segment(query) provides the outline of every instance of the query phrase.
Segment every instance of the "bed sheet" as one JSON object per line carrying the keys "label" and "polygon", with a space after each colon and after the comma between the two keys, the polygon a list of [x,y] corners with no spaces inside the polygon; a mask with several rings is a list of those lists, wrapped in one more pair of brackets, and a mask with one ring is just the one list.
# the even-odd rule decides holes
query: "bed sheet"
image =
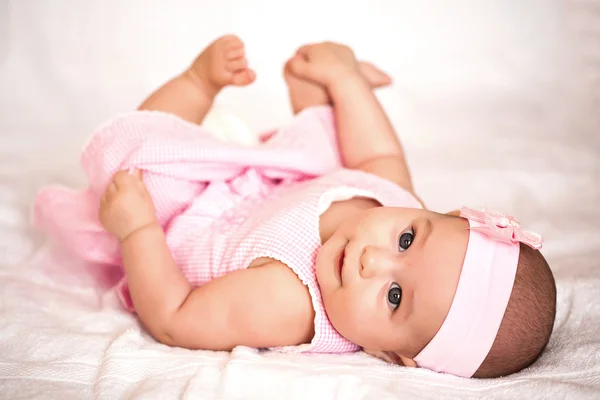
{"label": "bed sheet", "polygon": [[[600,0],[417,1],[326,2],[309,0],[299,3],[272,1],[130,1],[0,0],[0,398],[149,398],[256,399],[527,398],[599,398],[600,391]],[[97,279],[89,268],[48,245],[47,239],[31,228],[29,212],[36,190],[49,183],[84,185],[77,163],[78,152],[93,129],[116,113],[134,109],[146,94],[182,69],[210,39],[230,31],[244,37],[251,64],[258,72],[258,80],[249,88],[224,90],[217,103],[236,113],[256,133],[285,123],[290,116],[280,67],[296,46],[308,41],[335,40],[351,44],[359,57],[373,61],[394,76],[394,86],[377,92],[403,140],[419,194],[433,210],[445,211],[465,205],[485,205],[516,215],[526,227],[545,234],[545,251],[558,283],[558,310],[555,330],[547,351],[532,367],[509,377],[492,380],[466,380],[419,370],[390,366],[363,354],[318,356],[262,353],[243,347],[227,352],[188,351],[159,345],[149,338],[133,317],[121,311],[108,289],[115,278],[109,274]]]}

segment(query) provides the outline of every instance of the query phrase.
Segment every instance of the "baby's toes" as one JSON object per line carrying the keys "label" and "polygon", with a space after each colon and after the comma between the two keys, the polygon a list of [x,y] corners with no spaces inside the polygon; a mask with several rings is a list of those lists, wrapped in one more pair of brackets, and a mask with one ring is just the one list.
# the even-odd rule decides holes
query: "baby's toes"
{"label": "baby's toes", "polygon": [[245,50],[243,44],[242,44],[238,46],[227,46],[226,50],[225,51],[225,57],[227,61],[231,60],[235,60],[246,57],[245,56]]}
{"label": "baby's toes", "polygon": [[228,59],[236,59],[244,56],[244,44],[242,40],[238,37],[234,35],[225,35],[221,40],[222,50],[227,60]]}
{"label": "baby's toes", "polygon": [[244,44],[243,42],[237,35],[233,34],[227,34],[222,36],[219,40],[221,41],[229,47],[243,46]]}
{"label": "baby's toes", "polygon": [[251,69],[247,68],[233,73],[232,78],[232,84],[236,86],[243,86],[247,85],[251,83],[255,80],[256,76],[255,72]]}
{"label": "baby's toes", "polygon": [[246,58],[244,57],[243,57],[235,59],[231,59],[226,62],[226,69],[231,72],[237,72],[246,69],[248,66],[248,62]]}
{"label": "baby's toes", "polygon": [[237,37],[233,36],[232,38],[227,40],[225,44],[224,54],[225,58],[225,65],[227,70],[231,72],[236,72],[244,69],[248,67],[248,62],[245,56],[245,51],[243,42]]}

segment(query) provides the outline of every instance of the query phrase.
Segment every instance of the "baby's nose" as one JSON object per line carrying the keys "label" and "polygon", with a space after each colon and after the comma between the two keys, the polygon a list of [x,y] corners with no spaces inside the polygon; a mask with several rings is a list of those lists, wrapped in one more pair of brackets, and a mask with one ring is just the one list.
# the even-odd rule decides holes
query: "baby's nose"
{"label": "baby's nose", "polygon": [[374,246],[365,246],[365,247],[360,258],[361,266],[360,274],[365,279],[369,279],[384,274],[388,274],[394,267],[396,261],[392,254],[388,250],[379,248]]}

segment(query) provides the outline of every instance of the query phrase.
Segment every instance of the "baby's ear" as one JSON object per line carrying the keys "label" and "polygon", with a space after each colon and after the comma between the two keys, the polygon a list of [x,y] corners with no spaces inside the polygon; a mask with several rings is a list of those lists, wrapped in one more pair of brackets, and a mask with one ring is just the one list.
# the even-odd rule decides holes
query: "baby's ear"
{"label": "baby's ear", "polygon": [[460,210],[452,210],[454,211],[447,212],[446,215],[458,217],[460,216]]}

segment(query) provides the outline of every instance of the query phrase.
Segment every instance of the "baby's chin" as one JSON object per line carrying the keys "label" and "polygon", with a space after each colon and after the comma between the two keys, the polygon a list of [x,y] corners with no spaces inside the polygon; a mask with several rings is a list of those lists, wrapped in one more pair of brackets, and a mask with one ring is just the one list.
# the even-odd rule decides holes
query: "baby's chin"
{"label": "baby's chin", "polygon": [[333,255],[335,244],[332,236],[324,242],[322,246],[319,249],[315,261],[315,274],[317,282],[319,285],[322,296],[325,296],[324,292],[328,292],[329,290],[333,290],[334,283],[333,281]]}
{"label": "baby's chin", "polygon": [[330,291],[325,290],[321,290],[321,300],[329,321],[337,332],[346,339],[360,346],[360,344],[356,342],[352,331],[348,329],[348,322],[344,318],[344,311],[337,308],[339,307],[335,307],[335,302],[332,300],[335,298]]}

